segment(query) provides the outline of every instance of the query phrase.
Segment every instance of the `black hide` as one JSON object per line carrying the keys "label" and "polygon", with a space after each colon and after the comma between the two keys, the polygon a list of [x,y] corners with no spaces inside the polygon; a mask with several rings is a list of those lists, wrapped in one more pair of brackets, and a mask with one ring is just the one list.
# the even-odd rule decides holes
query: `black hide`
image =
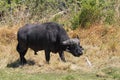
{"label": "black hide", "polygon": [[[38,51],[43,50],[45,51],[45,57],[47,62],[49,62],[50,58],[50,52],[58,53],[56,52],[58,52],[60,57],[62,61],[65,61],[63,50],[64,51],[68,49],[69,49],[69,51],[75,56],[79,56],[83,53],[81,51],[81,53],[75,50],[75,51],[74,50],[73,46],[71,49],[70,47],[74,44],[71,45],[71,44],[64,45],[63,42],[64,41],[68,40],[70,39],[67,34],[63,27],[57,23],[51,22],[46,22],[48,23],[38,24],[27,24],[19,29],[17,35],[18,44],[17,46],[17,50],[20,56],[20,58],[21,64],[25,64],[26,63],[26,59],[24,57],[28,48],[32,48],[30,49],[34,50],[34,51],[36,55]],[[78,44],[76,48],[78,48],[76,49],[82,51],[79,44]],[[73,51],[75,52],[73,53],[72,53]],[[78,54],[76,55],[73,54]]]}

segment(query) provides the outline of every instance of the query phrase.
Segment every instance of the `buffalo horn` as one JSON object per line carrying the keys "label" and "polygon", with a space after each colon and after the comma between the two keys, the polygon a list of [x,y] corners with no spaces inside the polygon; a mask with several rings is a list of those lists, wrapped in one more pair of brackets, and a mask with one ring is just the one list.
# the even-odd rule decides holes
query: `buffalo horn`
{"label": "buffalo horn", "polygon": [[79,44],[79,39],[75,38],[74,39],[70,39],[63,41],[63,44],[66,45]]}

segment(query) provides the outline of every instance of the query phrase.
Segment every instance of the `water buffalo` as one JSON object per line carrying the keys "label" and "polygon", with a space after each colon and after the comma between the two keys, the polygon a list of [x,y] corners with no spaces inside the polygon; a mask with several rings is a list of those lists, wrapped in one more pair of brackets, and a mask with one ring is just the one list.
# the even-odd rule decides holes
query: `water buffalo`
{"label": "water buffalo", "polygon": [[61,60],[65,62],[66,61],[64,55],[64,51],[68,51],[69,52],[73,55],[77,57],[78,57],[83,54],[82,50],[83,50],[82,46],[80,46],[80,43],[78,38],[76,38],[70,39],[63,27],[57,23],[53,22],[45,22],[47,23],[39,24],[27,24],[19,29],[17,35],[17,37],[18,43],[16,48],[20,56],[20,60],[21,64],[25,64],[26,62],[26,61],[25,57],[24,57],[29,47],[30,48],[35,51],[34,52],[36,55],[38,51],[43,50],[45,51],[45,55],[46,61],[47,62],[49,63],[50,57],[50,52],[56,53],[58,52],[61,59]]}

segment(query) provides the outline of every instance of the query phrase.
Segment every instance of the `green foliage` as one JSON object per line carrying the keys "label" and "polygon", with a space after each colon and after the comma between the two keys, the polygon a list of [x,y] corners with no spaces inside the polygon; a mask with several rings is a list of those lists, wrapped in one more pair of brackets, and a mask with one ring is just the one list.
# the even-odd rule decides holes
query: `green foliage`
{"label": "green foliage", "polygon": [[[89,27],[94,24],[99,23],[97,24],[101,23],[110,24],[110,25],[115,23],[115,21],[119,21],[119,20],[118,16],[115,16],[116,12],[116,8],[117,10],[118,10],[117,15],[120,15],[119,10],[119,5],[117,9],[117,5],[120,3],[119,0],[118,1],[112,0],[107,1],[105,0],[0,0],[0,15],[3,13],[2,15],[3,15],[2,17],[0,16],[0,23],[8,24],[9,23],[13,24],[20,23],[21,21],[25,23],[32,22],[39,22],[54,21],[63,21],[65,20],[64,24],[68,23],[67,26],[72,26],[72,29],[75,29],[80,26],[80,27],[85,28]],[[52,19],[50,18],[54,15],[62,11],[66,11],[66,13],[62,16],[57,16]],[[8,1],[11,1],[11,3],[8,3]],[[71,25],[70,23],[71,21]],[[60,20],[61,19],[63,20]]]}
{"label": "green foliage", "polygon": [[80,12],[79,10],[78,14],[75,14],[75,18],[74,16],[72,22],[73,29],[78,27],[79,25],[85,28],[86,27],[87,27],[94,23],[99,21],[101,19],[99,19],[101,15],[100,13],[101,9],[97,3],[96,0],[88,0],[90,1],[82,0],[84,1],[80,1],[82,2],[81,5],[82,6]]}
{"label": "green foliage", "polygon": [[99,21],[100,13],[100,11],[101,7],[100,9],[99,4],[98,6],[95,0],[89,0],[88,2],[84,1],[86,2],[83,2],[83,4],[80,15],[79,16],[79,20],[81,24],[82,27],[90,26],[92,24],[98,21]]}
{"label": "green foliage", "polygon": [[107,13],[107,15],[105,19],[105,22],[109,24],[115,23],[114,22],[114,11],[112,10],[108,10],[110,11],[107,11],[106,15]]}
{"label": "green foliage", "polygon": [[78,27],[79,27],[79,25],[84,28],[86,28],[94,24],[99,23],[101,22],[110,24],[114,22],[114,14],[115,10],[114,12],[114,6],[113,8],[114,3],[110,1],[111,2],[108,2],[104,0],[81,0],[81,7],[80,12],[79,10],[77,14],[75,13],[73,18],[71,22],[72,22],[72,28],[75,29]]}
{"label": "green foliage", "polygon": [[111,1],[113,0],[110,1],[105,3],[104,6],[102,13],[102,15],[104,18],[104,22],[108,24],[113,24],[115,20],[114,21],[115,15],[115,6],[114,8],[115,4],[115,1]]}
{"label": "green foliage", "polygon": [[71,22],[72,26],[71,28],[74,30],[75,29],[80,25],[79,16],[79,14],[75,14],[77,15],[74,15]]}

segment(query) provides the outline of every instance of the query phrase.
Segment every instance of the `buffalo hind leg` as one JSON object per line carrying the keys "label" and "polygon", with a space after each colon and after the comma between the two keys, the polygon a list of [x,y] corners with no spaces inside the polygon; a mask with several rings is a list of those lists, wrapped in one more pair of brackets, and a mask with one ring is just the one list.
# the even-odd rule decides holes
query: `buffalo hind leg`
{"label": "buffalo hind leg", "polygon": [[62,51],[60,51],[59,54],[60,57],[63,62],[66,62],[64,55],[64,52]]}
{"label": "buffalo hind leg", "polygon": [[47,64],[49,64],[50,58],[50,51],[49,50],[45,50],[45,56]]}
{"label": "buffalo hind leg", "polygon": [[21,46],[18,42],[17,49],[18,52],[20,57],[20,61],[21,65],[23,65],[27,63],[27,62],[24,56],[25,56],[26,53],[28,48],[22,45]]}

